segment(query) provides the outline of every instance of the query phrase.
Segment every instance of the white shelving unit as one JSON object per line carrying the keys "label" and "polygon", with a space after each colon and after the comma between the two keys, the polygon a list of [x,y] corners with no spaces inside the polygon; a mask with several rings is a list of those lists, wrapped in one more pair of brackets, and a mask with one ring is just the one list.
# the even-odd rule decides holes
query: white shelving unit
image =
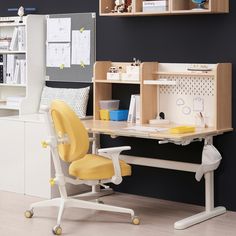
{"label": "white shelving unit", "polygon": [[45,16],[41,15],[30,15],[23,17],[22,24],[19,17],[0,17],[0,38],[12,38],[15,27],[25,27],[25,50],[12,50],[14,51],[6,50],[0,50],[0,54],[5,55],[16,55],[20,59],[26,59],[26,84],[14,84],[0,83],[0,100],[3,101],[7,99],[7,97],[16,97],[21,96],[24,98],[20,101],[18,106],[9,106],[1,101],[0,106],[0,116],[19,115],[34,113],[38,112],[38,108],[40,96],[45,79],[46,74],[45,69],[45,40],[46,24],[46,20]]}

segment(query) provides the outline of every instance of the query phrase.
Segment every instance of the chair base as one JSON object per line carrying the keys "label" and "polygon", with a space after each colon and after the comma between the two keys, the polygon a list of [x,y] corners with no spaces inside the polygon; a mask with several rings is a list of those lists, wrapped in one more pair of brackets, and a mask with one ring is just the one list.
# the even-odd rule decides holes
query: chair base
{"label": "chair base", "polygon": [[[30,208],[31,209],[25,212],[28,213],[24,215],[28,218],[31,218],[34,214],[34,209],[38,208],[51,207],[58,207],[59,209],[57,220],[57,222],[54,228],[53,229],[53,233],[57,235],[60,235],[56,233],[59,231],[61,235],[62,230],[60,226],[61,224],[62,217],[65,209],[68,208],[77,208],[86,209],[97,210],[113,212],[130,214],[131,216],[131,223],[136,224],[136,225],[140,223],[139,218],[135,216],[134,212],[132,209],[114,206],[109,205],[105,204],[101,204],[98,202],[92,202],[78,199],[70,198],[54,198],[56,199],[47,200],[31,204]],[[110,191],[101,191],[107,193]],[[56,229],[61,229],[59,230],[54,230]],[[30,213],[30,217],[28,217],[29,215]]]}

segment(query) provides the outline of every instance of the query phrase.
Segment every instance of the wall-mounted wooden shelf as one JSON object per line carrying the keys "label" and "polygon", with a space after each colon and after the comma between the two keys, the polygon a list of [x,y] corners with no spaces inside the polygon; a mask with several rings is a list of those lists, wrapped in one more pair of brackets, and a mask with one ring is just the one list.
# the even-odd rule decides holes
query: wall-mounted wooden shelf
{"label": "wall-mounted wooden shelf", "polygon": [[143,9],[143,1],[146,1],[144,0],[132,0],[132,11],[130,12],[117,13],[117,12],[112,13],[112,10],[114,10],[115,4],[115,0],[99,0],[100,2],[100,16],[126,17],[138,16],[171,15],[197,14],[209,14],[224,13],[228,13],[229,11],[229,0],[208,0],[204,7],[206,8],[204,9],[196,9],[196,4],[193,3],[192,0],[165,0],[167,1],[167,5],[166,10],[162,11],[150,12],[144,12]]}

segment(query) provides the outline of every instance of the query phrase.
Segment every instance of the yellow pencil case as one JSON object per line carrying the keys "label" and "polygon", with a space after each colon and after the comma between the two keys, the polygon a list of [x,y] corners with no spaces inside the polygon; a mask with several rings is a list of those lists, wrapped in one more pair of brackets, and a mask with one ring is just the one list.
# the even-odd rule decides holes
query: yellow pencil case
{"label": "yellow pencil case", "polygon": [[193,126],[179,126],[177,127],[172,128],[168,131],[171,131],[169,132],[173,134],[177,134],[190,133],[195,132],[195,127]]}

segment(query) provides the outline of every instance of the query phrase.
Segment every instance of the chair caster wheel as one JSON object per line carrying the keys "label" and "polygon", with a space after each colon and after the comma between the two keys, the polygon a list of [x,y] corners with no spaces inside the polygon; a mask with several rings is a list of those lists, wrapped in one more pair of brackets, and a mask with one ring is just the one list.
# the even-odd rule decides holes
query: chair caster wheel
{"label": "chair caster wheel", "polygon": [[104,204],[104,202],[102,200],[96,199],[96,202],[99,204]]}
{"label": "chair caster wheel", "polygon": [[34,214],[33,210],[29,210],[25,211],[25,212],[24,214],[26,218],[32,218]]}
{"label": "chair caster wheel", "polygon": [[132,224],[137,225],[141,224],[140,223],[140,219],[136,216],[132,217]]}
{"label": "chair caster wheel", "polygon": [[52,230],[53,234],[56,235],[61,235],[62,233],[62,227],[61,229],[60,225],[56,225]]}

